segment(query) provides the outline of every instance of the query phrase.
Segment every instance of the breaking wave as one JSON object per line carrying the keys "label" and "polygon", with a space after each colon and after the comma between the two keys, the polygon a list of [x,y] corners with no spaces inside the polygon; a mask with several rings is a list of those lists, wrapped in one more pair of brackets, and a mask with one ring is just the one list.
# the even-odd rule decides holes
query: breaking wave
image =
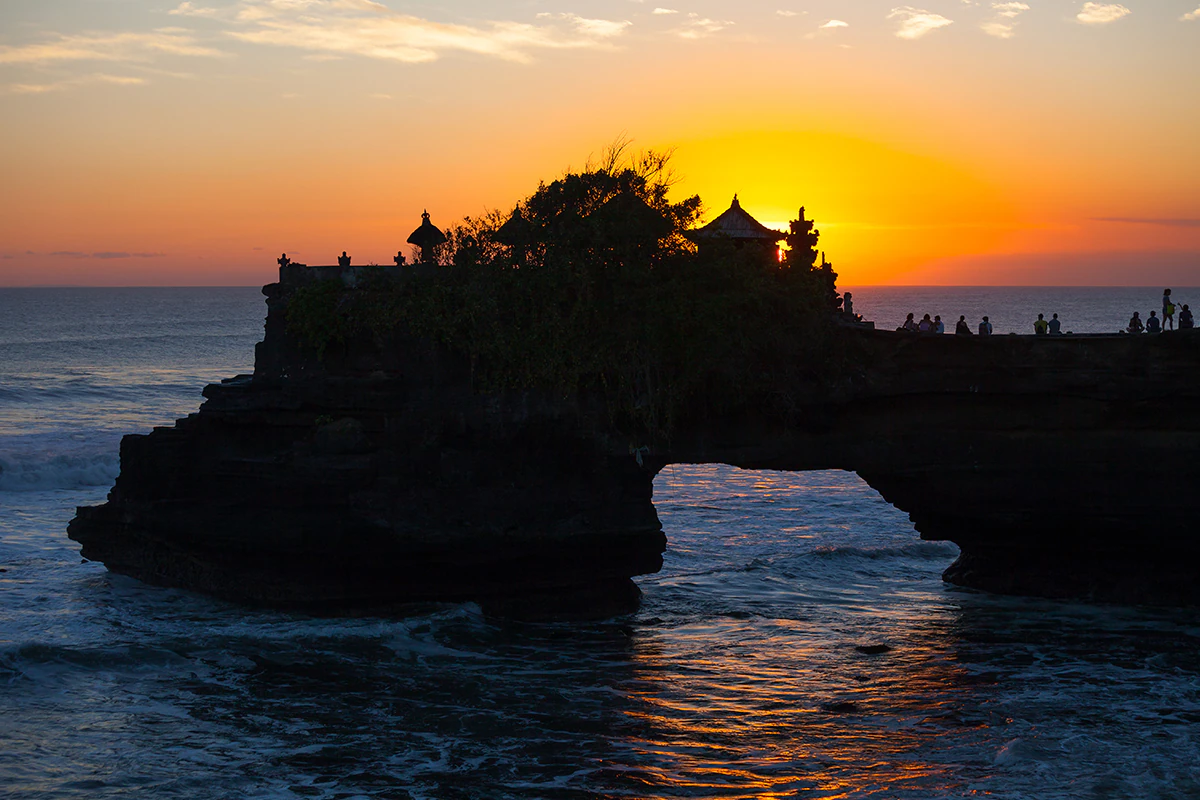
{"label": "breaking wave", "polygon": [[119,473],[119,455],[115,452],[85,455],[54,455],[44,456],[6,455],[0,456],[0,492],[21,492],[79,488],[111,485]]}

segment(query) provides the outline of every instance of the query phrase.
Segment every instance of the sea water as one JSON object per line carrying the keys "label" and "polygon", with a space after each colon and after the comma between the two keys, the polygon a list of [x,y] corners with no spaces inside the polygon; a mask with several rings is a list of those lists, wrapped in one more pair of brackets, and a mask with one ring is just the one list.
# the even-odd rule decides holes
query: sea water
{"label": "sea water", "polygon": [[[117,473],[119,436],[148,430],[197,409],[203,384],[250,370],[266,307],[257,289],[0,289],[0,796],[18,798],[777,798],[1200,798],[1200,614],[1189,611],[998,597],[944,585],[939,574],[957,555],[953,544],[921,542],[908,519],[850,472],[752,473],[720,465],[668,466],[655,480],[655,500],[669,540],[663,571],[638,579],[645,601],[632,616],[591,623],[525,624],[486,618],[471,604],[434,606],[407,618],[322,619],[245,609],[184,591],[150,587],[83,561],[64,531],[76,505],[100,504]],[[999,333],[1030,330],[1037,312],[1060,312],[1066,330],[1105,332],[1121,327],[1133,309],[1159,308],[1161,289],[881,289],[855,288],[856,308],[891,329],[910,311],[938,313],[947,321],[988,312]],[[856,648],[886,645],[874,655]]]}

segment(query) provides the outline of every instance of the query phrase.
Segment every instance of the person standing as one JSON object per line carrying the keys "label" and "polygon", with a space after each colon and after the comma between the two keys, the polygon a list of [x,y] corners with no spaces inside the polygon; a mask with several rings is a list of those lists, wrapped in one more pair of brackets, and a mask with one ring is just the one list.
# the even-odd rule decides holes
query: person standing
{"label": "person standing", "polygon": [[978,330],[979,335],[984,336],[990,336],[993,332],[993,328],[989,320],[989,317],[985,315],[979,325]]}
{"label": "person standing", "polygon": [[1045,319],[1043,314],[1039,313],[1037,319],[1034,324],[1034,329],[1035,335],[1047,335],[1049,327]]}
{"label": "person standing", "polygon": [[1056,312],[1054,313],[1048,324],[1048,331],[1050,335],[1061,335],[1061,323]]}
{"label": "person standing", "polygon": [[1175,307],[1171,297],[1171,289],[1167,287],[1164,291],[1162,302],[1162,326],[1163,330],[1169,329],[1174,330],[1175,328],[1174,319]]}

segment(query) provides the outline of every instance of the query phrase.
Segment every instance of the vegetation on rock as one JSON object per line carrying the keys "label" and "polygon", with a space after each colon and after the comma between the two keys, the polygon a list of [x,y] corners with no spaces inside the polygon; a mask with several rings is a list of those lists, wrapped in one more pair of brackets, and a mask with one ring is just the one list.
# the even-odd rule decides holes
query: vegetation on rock
{"label": "vegetation on rock", "polygon": [[746,405],[787,401],[780,394],[798,378],[814,377],[832,366],[831,307],[832,271],[815,265],[817,233],[802,212],[787,238],[793,249],[778,258],[774,250],[738,246],[732,239],[708,239],[698,248],[693,232],[702,210],[699,196],[671,202],[669,154],[650,153],[629,158],[618,145],[600,162],[541,186],[508,216],[493,212],[450,229],[436,270],[351,290],[332,280],[295,291],[288,300],[288,332],[321,357],[330,345],[370,335],[380,347],[399,334],[428,338],[469,357],[482,389],[530,388],[558,392],[601,391],[620,428],[653,439],[668,436],[679,414],[722,413]]}

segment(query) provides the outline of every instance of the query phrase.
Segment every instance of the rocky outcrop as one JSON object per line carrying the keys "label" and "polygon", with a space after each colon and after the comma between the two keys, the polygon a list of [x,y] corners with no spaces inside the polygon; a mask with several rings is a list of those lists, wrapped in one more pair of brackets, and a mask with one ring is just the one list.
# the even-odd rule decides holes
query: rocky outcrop
{"label": "rocky outcrop", "polygon": [[265,339],[258,347],[255,373],[207,387],[201,412],[149,434],[125,436],[121,446],[122,471],[105,505],[80,509],[69,530],[86,557],[148,582],[190,588],[245,603],[344,613],[393,603],[475,600],[491,608],[529,615],[547,611],[609,614],[636,606],[638,592],[629,577],[659,570],[665,541],[652,501],[650,475],[629,455],[628,444],[596,436],[595,409],[522,392],[483,396],[472,391],[468,364],[420,341],[395,341],[387,349],[353,342],[316,361],[287,336],[284,311],[289,292],[310,276],[285,269],[283,283],[265,287],[269,309]]}
{"label": "rocky outcrop", "polygon": [[317,271],[290,266],[266,292],[269,314],[254,373],[208,387],[201,412],[147,435],[127,435],[121,447],[122,472],[105,505],[80,509],[69,530],[86,557],[149,582],[191,588],[240,602],[342,613],[396,603],[473,600],[508,614],[615,613],[637,604],[631,577],[659,570],[665,541],[652,501],[652,478],[665,464],[719,462],[751,469],[853,469],[911,518],[923,538],[955,541],[963,551],[945,579],[991,591],[1143,601],[1193,602],[1200,593],[1192,579],[1199,547],[1190,532],[1200,508],[1195,457],[1200,439],[1200,337],[1188,332],[1136,337],[923,337],[846,328],[850,365],[837,380],[793,385],[769,408],[744,407],[721,416],[685,410],[669,445],[638,451],[612,427],[607,409],[598,400],[523,392],[478,393],[467,361],[420,340],[350,341],[316,359],[289,336],[283,319],[290,291],[321,276],[353,283],[377,268]]}
{"label": "rocky outcrop", "polygon": [[1200,587],[1194,578],[1200,547],[1194,532],[1200,501],[1193,488],[1200,477],[1200,333],[1188,331],[1151,336],[1072,336],[922,337],[884,332],[864,334],[863,366],[851,384],[830,400],[799,409],[790,425],[774,426],[752,419],[726,420],[691,443],[680,442],[668,458],[677,461],[717,461],[752,468],[786,469],[841,468],[855,471],[890,502],[908,513],[923,539],[954,541],[963,552],[943,576],[949,582],[996,592],[1139,602],[1196,602]]}

